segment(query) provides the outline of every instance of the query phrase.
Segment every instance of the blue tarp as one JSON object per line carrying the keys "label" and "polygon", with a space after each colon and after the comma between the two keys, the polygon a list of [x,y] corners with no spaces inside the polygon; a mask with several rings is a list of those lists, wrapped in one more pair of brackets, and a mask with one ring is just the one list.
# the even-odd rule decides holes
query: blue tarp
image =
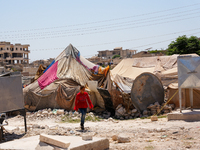
{"label": "blue tarp", "polygon": [[55,60],[53,60],[51,64],[45,69],[43,73],[45,73],[55,62]]}

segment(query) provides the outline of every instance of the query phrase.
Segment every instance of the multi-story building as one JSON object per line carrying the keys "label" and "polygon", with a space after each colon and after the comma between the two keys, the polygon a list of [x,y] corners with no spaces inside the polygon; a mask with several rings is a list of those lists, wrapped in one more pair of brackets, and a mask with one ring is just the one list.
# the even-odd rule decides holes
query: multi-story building
{"label": "multi-story building", "polygon": [[112,50],[110,50],[98,51],[99,55],[98,53],[98,57],[105,59],[113,59],[111,58],[115,55],[120,55],[121,58],[128,58],[132,57],[132,55],[136,54],[136,51],[138,50],[133,50],[127,49],[123,50],[122,47],[117,47]]}
{"label": "multi-story building", "polygon": [[29,64],[29,58],[28,54],[31,52],[28,49],[28,47],[31,45],[26,45],[16,44],[14,45],[9,42],[2,41],[1,43],[0,41],[0,64],[4,65],[9,64]]}

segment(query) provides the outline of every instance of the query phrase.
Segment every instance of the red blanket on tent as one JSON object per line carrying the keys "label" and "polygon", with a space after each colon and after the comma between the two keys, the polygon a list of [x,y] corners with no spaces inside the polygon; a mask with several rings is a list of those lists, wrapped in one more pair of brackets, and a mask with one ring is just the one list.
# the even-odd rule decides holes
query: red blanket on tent
{"label": "red blanket on tent", "polygon": [[39,80],[37,80],[39,85],[41,89],[44,89],[45,87],[53,82],[58,79],[57,74],[57,69],[58,61],[52,65],[42,76],[37,79]]}

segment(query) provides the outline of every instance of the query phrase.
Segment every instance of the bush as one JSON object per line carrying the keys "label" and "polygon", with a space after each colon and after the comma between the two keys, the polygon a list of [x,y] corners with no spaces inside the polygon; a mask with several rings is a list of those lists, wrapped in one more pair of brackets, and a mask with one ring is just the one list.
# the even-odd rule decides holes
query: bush
{"label": "bush", "polygon": [[114,59],[120,57],[120,55],[115,55],[111,58]]}

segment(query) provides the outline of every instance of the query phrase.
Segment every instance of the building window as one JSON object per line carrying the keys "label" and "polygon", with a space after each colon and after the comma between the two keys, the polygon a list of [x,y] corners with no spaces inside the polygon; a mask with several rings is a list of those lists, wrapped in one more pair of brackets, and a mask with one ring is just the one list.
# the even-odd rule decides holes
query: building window
{"label": "building window", "polygon": [[3,48],[0,49],[3,50]]}
{"label": "building window", "polygon": [[22,50],[22,48],[19,49]]}
{"label": "building window", "polygon": [[17,51],[17,48],[16,49]]}
{"label": "building window", "polygon": [[9,50],[9,48],[6,49]]}

